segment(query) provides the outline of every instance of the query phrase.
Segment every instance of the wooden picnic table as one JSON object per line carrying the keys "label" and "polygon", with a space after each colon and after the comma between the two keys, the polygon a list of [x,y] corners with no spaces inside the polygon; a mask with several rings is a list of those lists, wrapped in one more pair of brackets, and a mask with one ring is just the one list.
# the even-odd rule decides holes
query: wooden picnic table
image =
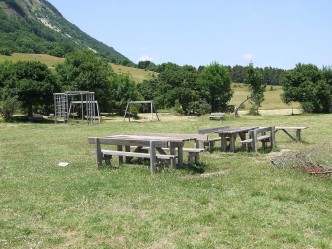
{"label": "wooden picnic table", "polygon": [[[168,135],[152,134],[146,134],[142,135],[138,134],[139,135],[122,135],[106,136],[110,138],[114,138],[126,141],[130,141],[130,146],[137,146],[136,150],[140,150],[142,146],[143,147],[148,145],[142,145],[142,143],[147,144],[144,142],[156,141],[165,142],[164,146],[156,146],[156,150],[161,154],[167,154],[163,148],[169,148],[169,155],[176,155],[178,162],[178,166],[183,166],[183,148],[186,141],[196,140],[195,134],[189,135],[191,134],[179,134],[172,136]],[[171,165],[174,169],[176,166],[176,158],[171,160]]]}
{"label": "wooden picnic table", "polygon": [[[281,130],[287,134],[292,140],[297,141],[301,141],[301,132],[303,129],[307,129],[309,127],[305,126],[297,126],[299,127],[291,126],[276,126],[275,128],[275,132],[279,131],[280,130]],[[295,137],[290,134],[287,130],[295,130]]]}
{"label": "wooden picnic table", "polygon": [[218,133],[221,138],[221,151],[227,152],[227,139],[229,139],[229,151],[231,152],[235,152],[235,141],[238,136],[239,136],[241,140],[246,140],[246,134],[250,131],[255,129],[259,127],[258,126],[254,126],[250,127],[238,127],[224,128],[214,132]]}
{"label": "wooden picnic table", "polygon": [[[140,135],[115,135],[98,138],[98,140],[105,144],[112,145],[117,145],[117,151],[108,151],[109,154],[118,156],[120,164],[123,160],[123,157],[125,157],[128,163],[134,156],[141,157],[150,158],[150,167],[152,174],[155,170],[155,164],[157,158],[163,158],[163,154],[165,158],[169,155],[170,162],[172,167],[176,169],[176,157],[178,161],[178,166],[183,166],[183,149],[185,142],[189,141],[196,140],[195,134],[180,134],[177,136],[164,136],[160,135],[148,134]],[[90,144],[94,144],[96,139],[95,137],[89,137],[88,140]],[[148,153],[142,153],[143,147],[149,147]],[[97,164],[103,159],[98,159],[98,152],[97,155]],[[169,149],[168,155],[167,153],[164,148],[168,148]],[[131,152],[131,147],[135,148],[133,152]],[[125,147],[125,151],[123,151],[123,147]],[[152,142],[153,146],[150,146]],[[155,153],[159,152],[159,154]]]}

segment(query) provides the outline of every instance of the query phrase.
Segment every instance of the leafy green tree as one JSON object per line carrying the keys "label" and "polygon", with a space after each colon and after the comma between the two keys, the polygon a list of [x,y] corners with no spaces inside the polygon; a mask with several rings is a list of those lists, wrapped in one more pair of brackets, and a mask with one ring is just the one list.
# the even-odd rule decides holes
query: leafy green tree
{"label": "leafy green tree", "polygon": [[246,69],[247,68],[240,65],[235,65],[231,70],[231,78],[233,82],[240,83],[245,83],[246,81],[247,74]]}
{"label": "leafy green tree", "polygon": [[227,104],[233,96],[233,92],[231,88],[231,80],[229,72],[227,68],[221,65],[216,62],[213,62],[202,70],[198,77],[198,83],[200,87],[202,95],[206,100],[210,104],[212,112],[226,110]]}
{"label": "leafy green tree", "polygon": [[111,93],[110,98],[112,102],[112,106],[119,110],[119,114],[123,114],[128,101],[130,100],[134,101],[143,99],[137,88],[135,81],[128,75],[126,74],[119,74],[113,73],[110,78]]}
{"label": "leafy green tree", "polygon": [[282,95],[282,99],[284,103],[288,104],[293,101],[300,103],[304,111],[308,113],[326,113],[331,112],[332,91],[331,87],[329,75],[327,71],[324,72],[316,66],[312,64],[304,64],[298,63],[295,68],[287,72],[283,84],[283,88],[284,92]]}
{"label": "leafy green tree", "polygon": [[157,72],[158,68],[157,65],[150,61],[139,61],[138,66],[138,68],[146,70],[155,71]]}
{"label": "leafy green tree", "polygon": [[159,76],[139,84],[138,89],[145,100],[154,100],[155,106],[158,108],[175,108],[179,113],[188,114],[195,111],[200,99],[200,93],[199,86],[197,83],[198,72],[195,67],[189,66],[180,66],[171,62],[162,64],[157,68],[160,72]]}
{"label": "leafy green tree", "polygon": [[58,90],[58,87],[56,79],[54,75],[48,68],[45,64],[38,62],[28,62],[20,62],[16,63],[16,77],[17,81],[16,84],[18,100],[21,102],[23,107],[27,108],[28,117],[31,117],[33,113],[33,110],[37,110],[41,107],[45,108],[53,104],[53,93]]}
{"label": "leafy green tree", "polygon": [[158,104],[163,102],[165,108],[169,108],[174,107],[177,101],[181,107],[184,114],[188,114],[192,111],[190,106],[192,106],[192,102],[198,101],[200,98],[200,93],[199,86],[197,83],[198,73],[195,67],[187,65],[183,66],[180,66],[173,63],[168,63],[163,66],[163,70],[159,76],[161,82],[159,87],[159,91],[161,94],[157,99]]}
{"label": "leafy green tree", "polygon": [[253,67],[253,63],[250,63],[248,68],[247,79],[248,84],[250,84],[250,92],[251,90],[250,100],[252,104],[250,110],[250,114],[255,115],[259,115],[259,108],[261,104],[264,100],[264,94],[265,86],[264,81],[262,75],[258,70]]}
{"label": "leafy green tree", "polygon": [[68,56],[66,58],[65,62],[56,66],[56,70],[58,79],[61,84],[63,91],[86,91],[95,92],[95,99],[98,101],[100,108],[106,111],[110,108],[110,82],[111,84],[110,78],[113,72],[112,69],[106,60],[103,59],[93,52],[89,50],[79,50],[81,51],[76,51]]}
{"label": "leafy green tree", "polygon": [[3,87],[1,90],[1,97],[3,101],[5,101],[15,97],[27,111],[29,117],[32,117],[33,111],[42,108],[48,107],[53,104],[53,94],[58,88],[56,79],[52,72],[48,69],[46,65],[40,62],[26,61],[20,61],[16,63],[4,63],[0,68],[0,80]]}

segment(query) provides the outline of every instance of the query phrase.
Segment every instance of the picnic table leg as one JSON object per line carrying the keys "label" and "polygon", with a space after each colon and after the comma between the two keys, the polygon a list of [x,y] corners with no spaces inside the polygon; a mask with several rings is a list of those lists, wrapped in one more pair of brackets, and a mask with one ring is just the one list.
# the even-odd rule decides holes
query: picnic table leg
{"label": "picnic table leg", "polygon": [[179,144],[178,147],[178,166],[181,167],[183,166],[183,144]]}
{"label": "picnic table leg", "polygon": [[[128,163],[129,163],[132,158],[133,157],[125,157],[125,162]],[[125,150],[126,152],[130,152],[130,146],[125,146]]]}
{"label": "picnic table leg", "polygon": [[153,175],[156,171],[156,150],[155,143],[154,141],[150,141],[150,171]]}
{"label": "picnic table leg", "polygon": [[296,141],[301,141],[301,129],[297,129],[296,132]]}
{"label": "picnic table leg", "polygon": [[[252,141],[252,149],[255,153],[256,152],[258,151],[257,134],[257,130],[252,130],[254,131],[250,132],[251,137]],[[265,146],[263,143],[263,147]]]}
{"label": "picnic table leg", "polygon": [[270,138],[271,142],[270,140],[271,146],[272,150],[273,149],[276,147],[275,136],[275,131],[276,133],[275,128],[273,125],[271,133],[271,140]]}
{"label": "picnic table leg", "polygon": [[[119,161],[119,165],[123,163],[123,156],[120,156],[118,157]],[[117,145],[117,149],[118,151],[122,151],[122,145]]]}
{"label": "picnic table leg", "polygon": [[[176,148],[175,144],[171,143],[170,144],[170,155],[176,155]],[[171,161],[171,166],[174,170],[176,167],[176,158],[172,158]]]}
{"label": "picnic table leg", "polygon": [[227,144],[226,134],[221,134],[221,151],[226,152]]}
{"label": "picnic table leg", "polygon": [[230,137],[230,152],[235,152],[235,146],[236,134],[231,134]]}
{"label": "picnic table leg", "polygon": [[101,168],[102,164],[102,159],[103,155],[102,155],[100,142],[99,138],[96,138],[95,142],[96,146],[96,155],[97,169],[99,170]]}

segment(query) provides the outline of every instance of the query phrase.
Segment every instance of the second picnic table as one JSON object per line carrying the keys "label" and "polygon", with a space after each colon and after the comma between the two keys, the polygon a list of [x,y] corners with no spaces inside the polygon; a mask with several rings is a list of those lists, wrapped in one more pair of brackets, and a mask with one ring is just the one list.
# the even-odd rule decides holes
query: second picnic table
{"label": "second picnic table", "polygon": [[235,141],[238,136],[239,136],[241,140],[245,140],[246,138],[246,134],[251,130],[258,128],[258,126],[253,126],[249,127],[240,127],[224,128],[214,132],[218,133],[221,138],[221,151],[227,152],[227,139],[229,138],[230,143],[229,150],[231,152],[235,152]]}

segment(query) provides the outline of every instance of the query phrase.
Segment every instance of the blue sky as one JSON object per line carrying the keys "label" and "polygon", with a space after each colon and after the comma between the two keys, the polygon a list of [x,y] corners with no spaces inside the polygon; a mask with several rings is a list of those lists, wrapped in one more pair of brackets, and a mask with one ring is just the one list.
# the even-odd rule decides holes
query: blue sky
{"label": "blue sky", "polygon": [[325,65],[332,66],[332,0],[207,0],[203,1],[191,0],[47,0],[61,12],[66,19],[94,38],[112,47],[135,63],[141,60],[150,60],[157,64],[171,62],[181,65],[192,65],[196,67],[214,62],[224,65],[240,65],[245,66],[252,61],[254,66],[261,67],[269,66],[286,69],[294,68],[297,63],[311,63],[321,67]]}

